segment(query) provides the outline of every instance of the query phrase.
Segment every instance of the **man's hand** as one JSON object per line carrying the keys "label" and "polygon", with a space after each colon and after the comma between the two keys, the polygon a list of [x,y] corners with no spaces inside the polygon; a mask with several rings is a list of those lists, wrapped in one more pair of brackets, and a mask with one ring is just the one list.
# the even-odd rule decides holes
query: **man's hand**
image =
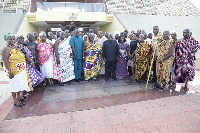
{"label": "man's hand", "polygon": [[104,59],[104,62],[106,62],[106,59]]}
{"label": "man's hand", "polygon": [[58,65],[59,63],[60,65],[60,60],[59,59],[56,60]]}
{"label": "man's hand", "polygon": [[75,53],[74,58],[75,61],[77,59],[77,55]]}
{"label": "man's hand", "polygon": [[189,58],[192,59],[193,59],[194,55],[193,54],[189,54]]}
{"label": "man's hand", "polygon": [[73,54],[71,52],[70,55],[71,59],[73,56]]}
{"label": "man's hand", "polygon": [[34,62],[30,64],[33,66],[31,67],[35,68],[35,66]]}

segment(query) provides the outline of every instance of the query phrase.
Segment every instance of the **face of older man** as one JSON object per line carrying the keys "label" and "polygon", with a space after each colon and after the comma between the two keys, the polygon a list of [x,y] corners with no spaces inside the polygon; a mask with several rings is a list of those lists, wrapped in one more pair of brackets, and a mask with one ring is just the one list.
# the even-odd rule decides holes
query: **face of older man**
{"label": "face of older man", "polygon": [[154,26],[153,29],[154,36],[155,35],[157,35],[159,31],[159,27],[158,26]]}
{"label": "face of older man", "polygon": [[108,39],[111,40],[113,39],[113,37],[111,33],[108,34]]}
{"label": "face of older man", "polygon": [[75,32],[75,36],[78,37],[79,37],[79,30],[77,29],[73,32]]}
{"label": "face of older man", "polygon": [[190,30],[189,29],[185,29],[183,32],[183,36],[185,39],[189,38],[190,34]]}
{"label": "face of older man", "polygon": [[169,31],[164,31],[163,34],[163,38],[164,40],[168,40],[170,35]]}
{"label": "face of older man", "polygon": [[139,42],[142,43],[144,42],[144,36],[145,35],[141,34],[139,36]]}
{"label": "face of older man", "polygon": [[27,34],[27,38],[31,43],[34,39],[34,38],[33,34],[29,33]]}
{"label": "face of older man", "polygon": [[94,38],[94,34],[93,33],[89,33],[88,36],[89,41],[92,42],[93,42]]}
{"label": "face of older man", "polygon": [[61,39],[64,40],[62,39],[66,38],[66,34],[63,30],[60,34]]}
{"label": "face of older man", "polygon": [[103,32],[101,31],[99,31],[98,34],[101,39],[103,36]]}
{"label": "face of older man", "polygon": [[177,35],[176,33],[171,33],[171,35],[172,39],[176,39]]}
{"label": "face of older man", "polygon": [[49,34],[49,39],[54,39],[55,38],[53,33],[51,31]]}

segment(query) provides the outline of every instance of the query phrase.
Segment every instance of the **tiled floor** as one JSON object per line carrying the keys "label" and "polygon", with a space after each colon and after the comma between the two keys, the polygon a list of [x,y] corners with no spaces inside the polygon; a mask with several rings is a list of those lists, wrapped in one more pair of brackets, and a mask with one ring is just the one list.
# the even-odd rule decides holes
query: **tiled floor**
{"label": "tiled floor", "polygon": [[36,88],[29,101],[27,101],[25,106],[21,108],[13,107],[13,103],[11,97],[0,106],[0,121],[0,132],[39,132],[59,132],[67,133],[80,132],[101,132],[105,133],[110,132],[114,133],[119,132],[141,133],[146,132],[164,132],[171,133],[169,132],[183,133],[190,132],[195,133],[200,131],[200,84],[200,71],[197,71],[195,79],[193,82],[189,83],[189,87],[190,91],[188,92],[183,91],[180,86],[182,84],[177,84],[177,87],[175,91],[168,90],[164,92],[159,92],[155,90],[151,89],[152,84],[150,84],[147,91],[145,90],[145,86],[137,83],[132,83],[128,78],[116,80],[118,81],[111,80],[107,82],[103,79],[99,79],[99,81],[92,81],[88,83],[82,81],[79,83],[68,84],[66,83],[64,87],[57,86],[42,88]]}

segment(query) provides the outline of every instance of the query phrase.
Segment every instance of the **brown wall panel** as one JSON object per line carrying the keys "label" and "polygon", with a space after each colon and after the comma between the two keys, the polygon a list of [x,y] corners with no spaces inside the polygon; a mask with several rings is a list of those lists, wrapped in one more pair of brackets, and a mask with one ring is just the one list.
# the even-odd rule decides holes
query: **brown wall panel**
{"label": "brown wall panel", "polygon": [[36,2],[45,2],[45,0],[31,0],[31,7],[30,12],[36,12],[37,11],[37,7]]}

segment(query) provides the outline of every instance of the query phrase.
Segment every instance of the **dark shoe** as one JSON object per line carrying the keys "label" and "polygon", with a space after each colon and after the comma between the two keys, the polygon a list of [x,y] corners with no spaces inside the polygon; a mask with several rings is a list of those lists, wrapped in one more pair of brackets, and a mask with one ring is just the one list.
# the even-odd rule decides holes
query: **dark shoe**
{"label": "dark shoe", "polygon": [[98,79],[97,78],[93,78],[93,81],[98,81]]}
{"label": "dark shoe", "polygon": [[113,80],[117,80],[116,77],[112,77]]}
{"label": "dark shoe", "polygon": [[59,83],[59,86],[64,86],[64,83]]}
{"label": "dark shoe", "polygon": [[78,79],[79,81],[83,81],[85,79],[80,78],[82,79]]}
{"label": "dark shoe", "polygon": [[150,79],[149,83],[155,83],[157,81],[151,80]]}
{"label": "dark shoe", "polygon": [[75,79],[76,82],[80,82],[80,80],[79,79]]}
{"label": "dark shoe", "polygon": [[157,83],[152,87],[152,89],[156,89],[160,87]]}
{"label": "dark shoe", "polygon": [[107,81],[110,79],[106,78],[106,82]]}
{"label": "dark shoe", "polygon": [[157,90],[158,91],[162,92],[166,90],[162,87]]}
{"label": "dark shoe", "polygon": [[16,104],[13,105],[16,107],[23,107],[22,101],[21,103],[20,101]]}

